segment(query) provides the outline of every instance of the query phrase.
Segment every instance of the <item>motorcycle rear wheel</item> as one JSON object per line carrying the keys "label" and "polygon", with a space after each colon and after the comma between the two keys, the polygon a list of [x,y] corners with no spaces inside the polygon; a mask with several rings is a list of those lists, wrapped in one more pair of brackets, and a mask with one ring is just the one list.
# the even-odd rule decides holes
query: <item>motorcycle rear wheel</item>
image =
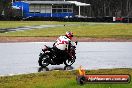
{"label": "motorcycle rear wheel", "polygon": [[39,65],[39,66],[44,67],[45,67],[49,65],[48,58],[49,60],[49,56],[47,55],[44,55],[40,56],[38,61]]}

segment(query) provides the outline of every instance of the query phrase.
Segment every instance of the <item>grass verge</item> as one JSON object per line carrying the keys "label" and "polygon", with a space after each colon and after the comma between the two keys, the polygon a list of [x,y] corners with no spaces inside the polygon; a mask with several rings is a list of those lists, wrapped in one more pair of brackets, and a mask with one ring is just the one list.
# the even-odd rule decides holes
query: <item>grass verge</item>
{"label": "grass verge", "polygon": [[57,24],[70,24],[70,22],[64,22],[50,21],[0,21],[0,26],[1,30],[3,28],[14,28],[19,27],[30,26],[43,25]]}
{"label": "grass verge", "polygon": [[[36,22],[36,26],[37,25],[52,24],[66,24],[65,26],[50,28],[35,29],[23,31],[10,32],[6,33],[0,33],[0,36],[9,36],[24,37],[22,36],[27,37],[50,37],[59,36],[63,34],[65,34],[66,31],[72,31],[76,37],[83,37],[100,38],[120,38],[131,39],[132,37],[132,24],[108,24],[98,23],[78,22],[72,22],[74,23],[70,22],[45,22],[40,21]],[[31,25],[35,24],[35,23],[35,22],[24,22],[24,25]],[[18,26],[22,23],[21,22],[19,23],[12,23]],[[75,24],[73,25],[67,25],[69,24]],[[9,25],[8,27],[10,27]],[[22,24],[23,26],[23,23]]]}
{"label": "grass verge", "polygon": [[[131,82],[128,84],[98,84],[100,83],[96,84],[86,84],[82,86],[78,85],[76,82],[76,77],[77,71],[48,71],[50,72],[32,73],[34,74],[20,75],[12,76],[0,77],[0,88],[130,88],[132,87],[132,83]],[[124,69],[107,69],[97,70],[93,70],[87,71],[87,74],[130,74],[132,77],[132,69],[126,68],[122,68]]]}

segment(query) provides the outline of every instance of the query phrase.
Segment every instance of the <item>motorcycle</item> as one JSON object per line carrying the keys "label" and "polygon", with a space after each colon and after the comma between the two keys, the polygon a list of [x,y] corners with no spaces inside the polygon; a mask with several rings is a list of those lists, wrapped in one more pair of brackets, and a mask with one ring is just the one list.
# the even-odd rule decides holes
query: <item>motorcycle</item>
{"label": "motorcycle", "polygon": [[[75,61],[76,57],[75,53],[76,54],[75,52],[76,48],[76,46],[73,46],[73,45],[69,43],[68,48],[69,48],[67,52],[66,51],[62,51],[57,49],[53,46],[54,47],[50,47],[46,45],[44,45],[44,47],[40,53],[39,56],[39,61],[38,59],[39,66],[44,67],[48,66],[49,64],[54,65],[59,65],[64,63],[66,66],[71,66]],[[74,43],[77,45],[77,42]]]}

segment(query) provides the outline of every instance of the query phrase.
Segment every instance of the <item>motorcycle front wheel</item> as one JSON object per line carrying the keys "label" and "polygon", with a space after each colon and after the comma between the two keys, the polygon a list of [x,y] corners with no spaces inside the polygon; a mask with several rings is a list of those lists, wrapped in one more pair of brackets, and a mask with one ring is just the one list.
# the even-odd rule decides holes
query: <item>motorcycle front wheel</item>
{"label": "motorcycle front wheel", "polygon": [[48,58],[49,60],[49,56],[47,55],[42,55],[39,57],[38,64],[39,62],[39,66],[44,67],[48,66],[49,65]]}
{"label": "motorcycle front wheel", "polygon": [[63,63],[67,66],[71,66],[75,61],[75,59],[69,60],[68,59]]}

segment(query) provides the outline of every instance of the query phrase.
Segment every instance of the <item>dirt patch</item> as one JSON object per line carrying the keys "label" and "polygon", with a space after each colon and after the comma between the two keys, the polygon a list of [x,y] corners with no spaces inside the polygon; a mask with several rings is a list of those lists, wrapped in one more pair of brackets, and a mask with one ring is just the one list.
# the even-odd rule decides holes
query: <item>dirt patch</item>
{"label": "dirt patch", "polygon": [[[58,38],[56,37],[0,37],[0,43],[13,42],[53,42]],[[75,37],[74,36],[73,41],[86,42],[132,42],[132,39],[127,39],[113,38],[95,38],[81,37]]]}

